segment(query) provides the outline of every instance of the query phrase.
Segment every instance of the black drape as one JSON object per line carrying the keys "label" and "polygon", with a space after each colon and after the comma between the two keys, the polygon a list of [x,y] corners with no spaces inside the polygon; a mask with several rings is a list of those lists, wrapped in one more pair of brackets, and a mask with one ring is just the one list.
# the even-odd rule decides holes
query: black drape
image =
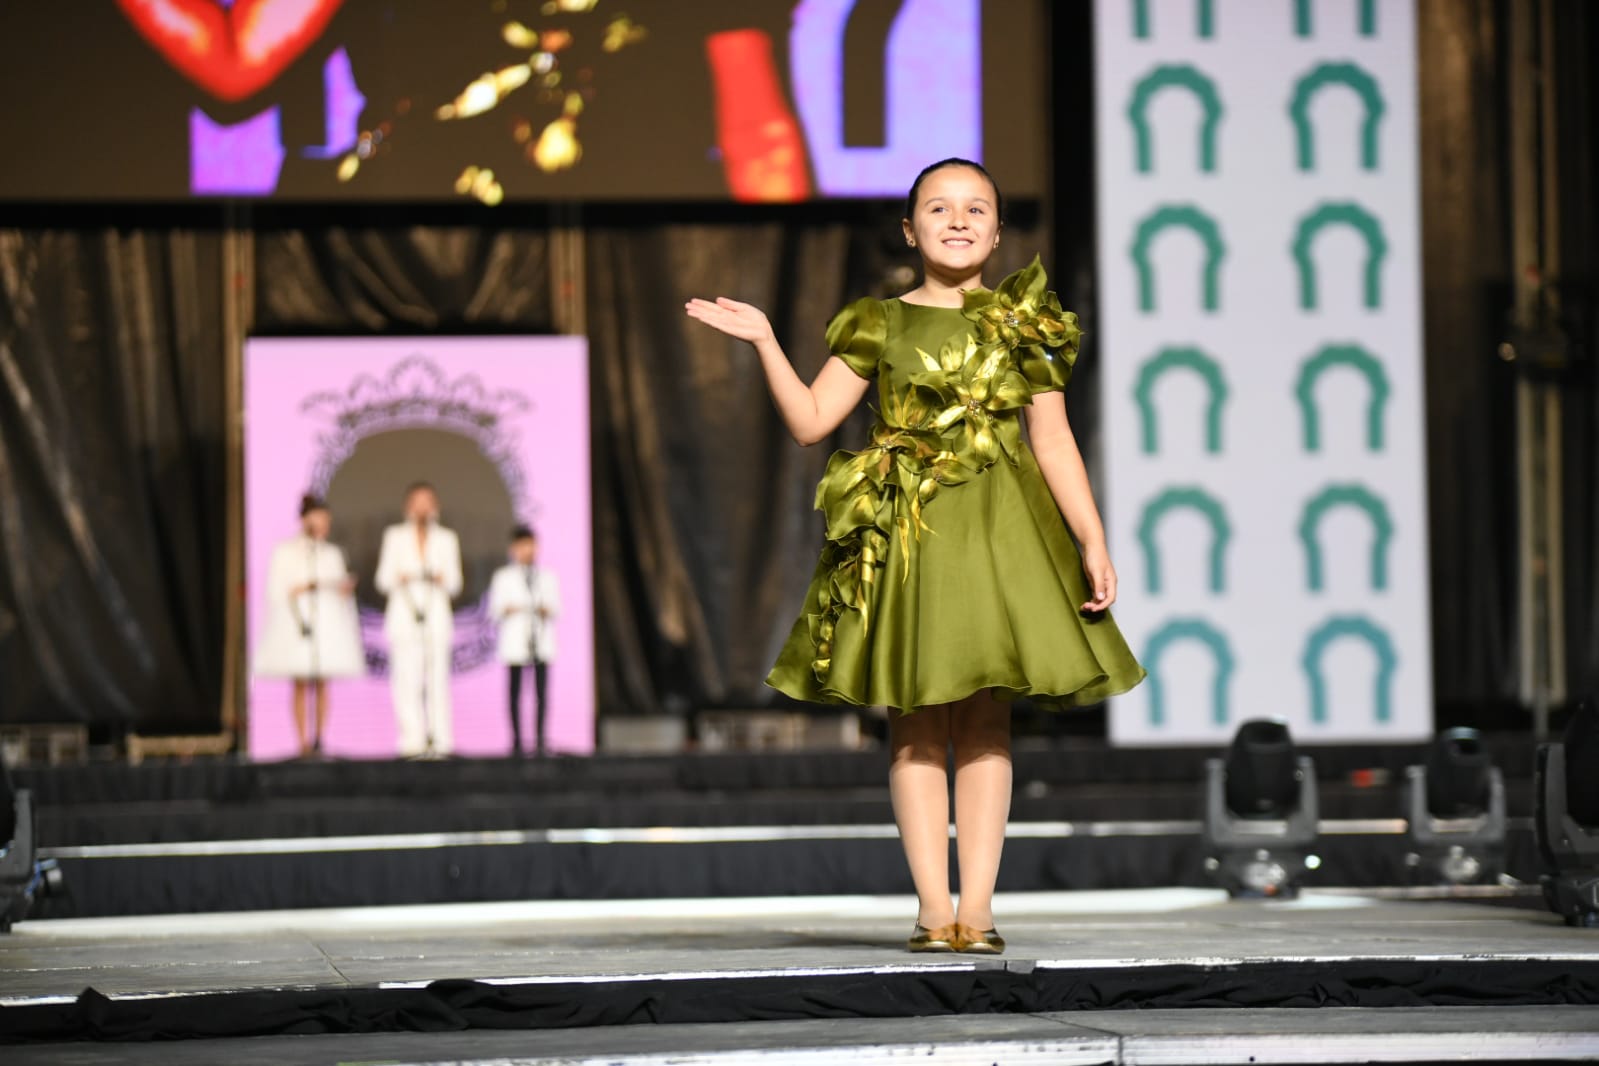
{"label": "black drape", "polygon": [[1418,7],[1418,21],[1428,490],[1435,694],[1440,703],[1486,703],[1511,699],[1516,679],[1517,562],[1514,395],[1511,371],[1496,354],[1511,303],[1507,167],[1481,164],[1482,160],[1506,160],[1504,26],[1492,0],[1429,0]]}
{"label": "black drape", "polygon": [[672,225],[598,228],[588,239],[588,302],[596,444],[595,511],[597,638],[602,660],[600,701],[609,709],[643,711],[758,700],[759,682],[781,638],[773,624],[783,607],[797,602],[804,582],[796,565],[814,531],[807,498],[828,452],[825,445],[802,451],[785,437],[764,393],[764,377],[753,351],[687,318],[681,307],[690,296],[728,296],[766,308],[802,376],[813,376],[825,355],[821,332],[843,294],[848,230],[838,225],[797,228],[775,223],[757,227]]}
{"label": "black drape", "polygon": [[[1443,721],[1520,725],[1523,717],[1483,715],[1495,705],[1514,708],[1519,680],[1517,473],[1516,374],[1525,372],[1559,390],[1563,436],[1562,477],[1567,686],[1573,695],[1599,687],[1599,483],[1599,440],[1596,435],[1594,272],[1599,216],[1595,212],[1594,125],[1597,83],[1589,69],[1599,41],[1599,20],[1584,2],[1558,2],[1553,6],[1555,98],[1553,171],[1543,206],[1556,220],[1561,235],[1558,267],[1512,262],[1511,240],[1509,95],[1511,64],[1506,5],[1494,0],[1424,0],[1418,8],[1428,478],[1435,690]],[[1566,342],[1566,368],[1552,374],[1500,359],[1499,343],[1511,336],[1517,272],[1535,270],[1561,299],[1554,327]]]}
{"label": "black drape", "polygon": [[225,597],[224,551],[225,429],[221,243],[216,233],[153,226],[139,229],[0,229],[0,601],[0,722],[72,721],[212,730],[218,721]]}
{"label": "black drape", "polygon": [[1559,198],[1561,329],[1569,341],[1569,363],[1562,377],[1564,395],[1564,497],[1566,501],[1563,530],[1567,559],[1568,632],[1566,650],[1572,696],[1599,693],[1599,492],[1594,491],[1599,482],[1599,196],[1599,159],[1593,130],[1599,125],[1599,78],[1592,69],[1599,52],[1599,11],[1591,4],[1569,3],[1557,8],[1554,63],[1562,73],[1555,135],[1561,156],[1556,179]]}
{"label": "black drape", "polygon": [[[551,332],[553,325],[549,278],[550,263],[547,212],[509,209],[502,214],[397,208],[348,211],[299,210],[259,212],[256,220],[254,332],[377,333],[458,331]],[[331,220],[357,215],[351,224],[328,225]]]}
{"label": "black drape", "polygon": [[[753,350],[687,318],[681,307],[690,296],[728,296],[765,308],[802,377],[813,377],[826,357],[823,328],[848,291],[850,228],[840,223],[797,225],[773,222],[758,226],[714,225],[602,226],[589,233],[587,285],[594,403],[596,590],[601,705],[614,712],[768,703],[761,683],[800,601],[819,541],[810,497],[830,449],[826,443],[802,450],[787,436],[766,394],[764,376]],[[862,430],[847,423],[840,434]]]}

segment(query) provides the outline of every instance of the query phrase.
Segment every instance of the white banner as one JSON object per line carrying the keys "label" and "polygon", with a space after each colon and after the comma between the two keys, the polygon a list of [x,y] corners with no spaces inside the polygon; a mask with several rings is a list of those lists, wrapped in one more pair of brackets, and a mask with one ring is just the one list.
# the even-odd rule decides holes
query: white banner
{"label": "white banner", "polygon": [[1095,351],[1103,363],[1104,505],[1122,588],[1117,619],[1151,677],[1112,706],[1111,735],[1116,743],[1218,743],[1249,717],[1281,717],[1301,741],[1414,740],[1432,734],[1432,712],[1423,413],[1414,9],[1398,0],[1096,0],[1095,53],[1100,302]]}

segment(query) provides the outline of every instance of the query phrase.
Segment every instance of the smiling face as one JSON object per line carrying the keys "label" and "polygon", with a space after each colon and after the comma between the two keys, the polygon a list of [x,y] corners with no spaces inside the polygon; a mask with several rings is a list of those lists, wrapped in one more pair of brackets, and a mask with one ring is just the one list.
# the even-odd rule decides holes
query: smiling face
{"label": "smiling face", "polygon": [[960,278],[978,274],[997,245],[1000,231],[997,191],[986,176],[968,166],[950,165],[927,174],[918,189],[913,214],[903,222],[907,239],[913,241],[929,269],[941,275]]}

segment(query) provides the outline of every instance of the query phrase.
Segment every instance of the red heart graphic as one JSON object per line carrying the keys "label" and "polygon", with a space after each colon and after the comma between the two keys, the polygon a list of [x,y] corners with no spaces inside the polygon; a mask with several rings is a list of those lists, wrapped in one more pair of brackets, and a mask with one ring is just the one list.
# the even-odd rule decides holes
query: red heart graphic
{"label": "red heart graphic", "polygon": [[343,0],[238,0],[226,10],[214,0],[116,0],[119,7],[145,38],[179,71],[220,100],[240,102],[269,85],[322,34]]}

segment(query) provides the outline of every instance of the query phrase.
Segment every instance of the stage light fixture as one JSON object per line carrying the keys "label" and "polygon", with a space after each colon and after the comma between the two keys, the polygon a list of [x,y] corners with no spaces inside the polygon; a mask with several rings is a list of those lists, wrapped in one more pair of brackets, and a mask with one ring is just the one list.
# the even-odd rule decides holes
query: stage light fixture
{"label": "stage light fixture", "polygon": [[37,895],[58,893],[62,887],[61,873],[54,859],[41,862],[37,859],[35,822],[30,791],[13,789],[4,765],[0,763],[0,934],[8,933],[13,925],[24,918]]}
{"label": "stage light fixture", "polygon": [[1561,741],[1539,746],[1535,774],[1535,835],[1546,871],[1541,880],[1546,904],[1570,925],[1599,929],[1599,784],[1599,713],[1590,697],[1578,702]]}
{"label": "stage light fixture", "polygon": [[1304,872],[1319,868],[1320,858],[1311,852],[1318,835],[1319,802],[1312,758],[1297,753],[1287,725],[1279,721],[1259,719],[1243,722],[1234,735],[1226,757],[1206,760],[1203,841],[1207,857],[1204,865],[1233,898],[1292,898],[1297,895]]}
{"label": "stage light fixture", "polygon": [[1424,763],[1406,768],[1405,803],[1409,849],[1406,860],[1416,884],[1462,885],[1496,881],[1503,872],[1506,830],[1506,801],[1502,773],[1492,762],[1478,731],[1458,727],[1440,733],[1431,744]]}

